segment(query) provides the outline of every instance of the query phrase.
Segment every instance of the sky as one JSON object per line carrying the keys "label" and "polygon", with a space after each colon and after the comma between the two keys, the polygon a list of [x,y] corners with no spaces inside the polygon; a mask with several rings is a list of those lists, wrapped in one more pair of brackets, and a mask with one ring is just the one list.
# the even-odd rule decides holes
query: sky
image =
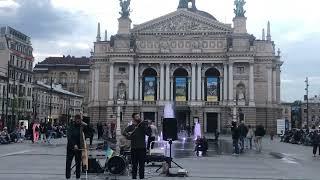
{"label": "sky", "polygon": [[[43,61],[46,57],[53,56],[72,55],[77,57],[82,56],[89,56],[95,40],[97,29],[97,22],[101,23],[102,33],[106,28],[109,37],[117,32],[119,13],[120,9],[119,0],[0,0],[0,26],[8,25],[30,36],[34,50],[34,54],[36,62]],[[305,92],[305,78],[309,76],[309,96],[320,95],[320,58],[317,51],[320,50],[320,13],[318,13],[320,5],[320,1],[316,0],[246,0],[245,8],[246,12],[248,33],[255,35],[257,39],[261,39],[262,29],[266,28],[268,19],[271,24],[272,41],[275,41],[276,47],[281,49],[281,59],[284,63],[282,67],[281,82],[281,99],[288,102],[302,99]],[[131,0],[131,7],[132,11],[130,17],[133,23],[131,24],[140,24],[176,10],[179,0]],[[234,0],[196,0],[196,5],[198,9],[205,11],[213,15],[219,21],[223,23],[232,24]]]}

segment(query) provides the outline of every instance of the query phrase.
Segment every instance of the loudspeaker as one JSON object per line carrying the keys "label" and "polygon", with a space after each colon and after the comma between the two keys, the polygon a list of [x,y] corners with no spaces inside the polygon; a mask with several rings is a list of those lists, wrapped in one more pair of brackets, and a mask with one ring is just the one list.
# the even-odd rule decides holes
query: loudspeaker
{"label": "loudspeaker", "polygon": [[163,121],[163,140],[177,140],[178,138],[177,126],[177,122],[176,118],[164,118]]}
{"label": "loudspeaker", "polygon": [[92,158],[88,159],[88,173],[103,173],[103,171],[104,171],[99,162],[96,158]]}

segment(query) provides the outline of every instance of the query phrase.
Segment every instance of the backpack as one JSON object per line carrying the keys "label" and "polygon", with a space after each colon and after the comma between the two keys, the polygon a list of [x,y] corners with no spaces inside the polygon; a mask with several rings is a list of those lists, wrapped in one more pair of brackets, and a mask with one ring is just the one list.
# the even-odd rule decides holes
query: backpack
{"label": "backpack", "polygon": [[37,132],[39,132],[39,127],[37,125],[35,128],[36,133]]}

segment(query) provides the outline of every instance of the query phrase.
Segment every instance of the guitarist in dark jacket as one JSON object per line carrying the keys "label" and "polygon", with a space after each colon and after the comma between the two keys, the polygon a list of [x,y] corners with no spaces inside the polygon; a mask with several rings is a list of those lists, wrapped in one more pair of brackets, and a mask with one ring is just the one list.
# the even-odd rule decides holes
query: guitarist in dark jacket
{"label": "guitarist in dark jacket", "polygon": [[83,138],[82,133],[82,129],[81,125],[82,121],[80,115],[76,115],[75,118],[74,122],[71,123],[67,130],[67,148],[66,167],[66,179],[70,179],[71,175],[71,168],[73,157],[75,157],[76,169],[76,178],[80,180],[81,163],[81,159],[82,153],[81,149],[83,148],[82,145]]}
{"label": "guitarist in dark jacket", "polygon": [[132,120],[132,125],[129,126],[124,130],[123,135],[129,140],[131,140],[131,148],[132,168],[132,179],[137,179],[137,170],[139,164],[139,177],[140,179],[144,179],[144,170],[146,154],[146,150],[145,135],[150,136],[151,134],[151,129],[148,125],[148,122],[144,121],[141,120],[139,115],[138,113],[134,113],[132,114],[133,122]]}

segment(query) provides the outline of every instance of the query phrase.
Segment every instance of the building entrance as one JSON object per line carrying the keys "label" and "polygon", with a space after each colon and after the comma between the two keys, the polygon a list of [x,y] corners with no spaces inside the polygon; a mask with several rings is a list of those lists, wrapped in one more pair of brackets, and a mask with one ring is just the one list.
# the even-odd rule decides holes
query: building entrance
{"label": "building entrance", "polygon": [[186,130],[186,128],[189,124],[190,127],[190,123],[189,112],[187,111],[177,111],[176,114],[177,123],[178,127],[178,131]]}
{"label": "building entrance", "polygon": [[218,113],[207,113],[207,122],[206,120],[207,124],[206,122],[207,126],[207,133],[213,133],[217,131],[218,127]]}

